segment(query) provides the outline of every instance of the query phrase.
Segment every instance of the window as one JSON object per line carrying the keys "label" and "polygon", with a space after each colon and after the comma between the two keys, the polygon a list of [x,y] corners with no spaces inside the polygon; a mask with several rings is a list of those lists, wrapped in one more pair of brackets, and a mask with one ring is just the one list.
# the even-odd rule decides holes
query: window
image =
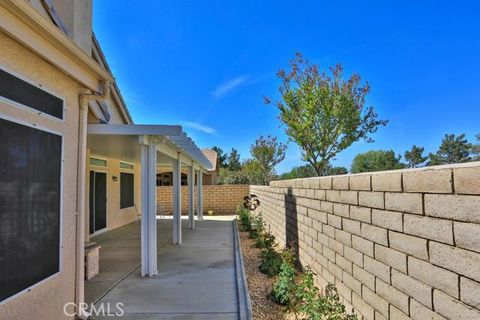
{"label": "window", "polygon": [[63,119],[63,100],[7,72],[0,70],[0,96],[28,107],[39,111],[59,119]]}
{"label": "window", "polygon": [[130,163],[124,162],[120,162],[120,168],[123,169],[133,170],[134,169],[134,165]]}
{"label": "window", "polygon": [[89,161],[90,165],[94,166],[103,167],[107,167],[107,161],[103,159],[97,158],[93,158],[93,157],[89,159]]}
{"label": "window", "polygon": [[132,173],[121,172],[120,175],[120,208],[134,207],[134,174]]}
{"label": "window", "polygon": [[59,272],[60,268],[61,185],[62,155],[62,136],[6,120],[0,118],[0,252],[0,302]]}

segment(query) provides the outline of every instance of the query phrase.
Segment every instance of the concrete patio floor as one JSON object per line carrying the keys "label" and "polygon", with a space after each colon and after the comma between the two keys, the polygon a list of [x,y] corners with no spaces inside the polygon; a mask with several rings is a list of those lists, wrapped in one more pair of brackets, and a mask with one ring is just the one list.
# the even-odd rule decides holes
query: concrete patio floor
{"label": "concrete patio floor", "polygon": [[[232,217],[207,217],[205,221],[197,222],[194,230],[187,229],[187,221],[183,220],[183,244],[179,246],[172,245],[172,220],[157,220],[158,240],[158,277],[142,278],[140,274],[140,222],[136,222],[97,236],[93,240],[102,246],[100,253],[100,274],[86,283],[86,299],[88,303],[94,302],[96,307],[102,304],[112,306],[121,301],[124,314],[120,319],[239,319],[239,298],[237,292],[237,274],[235,265],[234,236],[232,225]],[[111,316],[107,317],[94,316],[95,319],[111,319]]]}

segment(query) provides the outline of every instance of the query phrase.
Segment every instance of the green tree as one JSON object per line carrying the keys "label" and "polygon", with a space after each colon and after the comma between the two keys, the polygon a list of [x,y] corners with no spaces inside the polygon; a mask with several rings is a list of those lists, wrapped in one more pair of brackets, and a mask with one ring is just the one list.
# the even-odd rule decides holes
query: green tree
{"label": "green tree", "polygon": [[242,168],[242,172],[245,176],[248,182],[248,184],[255,185],[260,185],[265,184],[265,179],[263,170],[261,166],[260,162],[254,159],[248,159],[243,163]]}
{"label": "green tree", "polygon": [[[370,89],[368,82],[362,85],[360,76],[356,74],[345,80],[342,76],[343,69],[340,64],[330,68],[331,76],[324,72],[319,72],[317,65],[310,63],[298,52],[296,58],[290,62],[291,71],[279,70],[277,74],[281,81],[280,90],[282,99],[276,105],[280,112],[280,118],[290,139],[298,144],[302,151],[302,159],[309,163],[315,168],[317,175],[322,175],[331,160],[340,152],[347,148],[355,141],[362,140],[370,143],[374,140],[369,136],[376,132],[379,126],[387,125],[387,120],[378,120],[377,115],[373,106],[365,106],[365,98]],[[265,96],[265,103],[271,103],[270,99]]]}
{"label": "green tree", "polygon": [[249,178],[244,170],[238,170],[234,171],[230,170],[227,168],[220,168],[219,173],[218,185],[219,184],[250,184],[250,182]]}
{"label": "green tree", "polygon": [[227,164],[227,168],[232,171],[237,171],[241,170],[242,165],[241,167],[240,155],[236,149],[232,148],[228,156]]}
{"label": "green tree", "polygon": [[269,135],[268,137],[261,136],[256,139],[255,143],[251,145],[250,152],[254,160],[258,162],[262,176],[262,184],[267,185],[271,179],[275,176],[275,166],[284,160],[287,146],[277,141],[277,137],[273,137]]}
{"label": "green tree", "polygon": [[219,166],[223,168],[225,168],[227,165],[227,155],[220,147],[214,146],[210,149],[212,150],[216,152],[217,152],[218,162],[219,160]]}
{"label": "green tree", "polygon": [[404,168],[405,166],[401,161],[401,155],[397,156],[393,150],[388,151],[380,150],[373,150],[363,153],[357,154],[352,162],[351,171],[353,173],[369,172],[391,170]]}
{"label": "green tree", "polygon": [[474,161],[480,161],[480,133],[475,136],[476,140],[476,143],[472,144],[472,146],[471,150],[472,156]]}
{"label": "green tree", "polygon": [[424,148],[413,145],[410,151],[405,151],[404,156],[407,162],[408,167],[411,168],[415,168],[422,165],[428,158],[428,156],[423,156]]}
{"label": "green tree", "polygon": [[326,168],[325,175],[339,175],[346,174],[348,173],[348,169],[344,167],[338,166],[330,166],[330,165]]}
{"label": "green tree", "polygon": [[461,134],[457,136],[454,134],[445,134],[443,139],[439,148],[435,154],[431,153],[429,155],[429,160],[428,165],[435,165],[448,164],[468,162],[472,160],[470,153],[472,149],[472,145],[469,143],[465,137],[465,134]]}
{"label": "green tree", "polygon": [[304,178],[317,176],[315,170],[312,165],[308,164],[305,164],[305,165],[293,167],[290,171],[282,174],[279,178],[283,180],[290,179]]}

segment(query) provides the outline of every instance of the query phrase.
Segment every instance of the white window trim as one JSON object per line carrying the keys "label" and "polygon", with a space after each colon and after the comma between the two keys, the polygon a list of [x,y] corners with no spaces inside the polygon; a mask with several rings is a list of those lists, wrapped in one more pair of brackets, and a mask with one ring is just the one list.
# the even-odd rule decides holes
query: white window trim
{"label": "white window trim", "polygon": [[62,118],[58,118],[49,114],[36,109],[31,107],[9,99],[0,95],[0,100],[9,104],[13,106],[41,116],[47,118],[64,123],[65,123],[66,113],[66,106],[65,102],[66,100],[65,96],[60,95],[57,93],[43,86],[37,82],[3,65],[0,65],[0,69],[44,91],[62,100],[63,101],[62,106],[63,104],[62,113]]}
{"label": "white window trim", "polygon": [[[64,133],[41,126],[34,123],[27,122],[14,117],[7,116],[3,114],[0,114],[0,119],[2,119],[16,123],[25,126],[60,136],[61,138],[61,160],[60,183],[60,206],[59,237],[59,268],[57,272],[24,289],[5,299],[0,302],[0,306],[1,306],[31,291],[42,284],[54,279],[58,277],[63,271],[63,248],[64,244],[63,231],[64,224],[63,226],[64,192],[64,165],[65,161],[64,152],[65,148],[64,147]],[[58,118],[52,117],[58,120]]]}

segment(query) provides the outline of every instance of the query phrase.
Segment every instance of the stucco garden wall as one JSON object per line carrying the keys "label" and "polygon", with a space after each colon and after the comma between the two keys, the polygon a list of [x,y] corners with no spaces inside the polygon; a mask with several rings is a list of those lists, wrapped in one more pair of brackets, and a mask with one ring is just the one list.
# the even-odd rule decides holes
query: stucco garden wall
{"label": "stucco garden wall", "polygon": [[319,286],[324,288],[327,283],[335,284],[348,309],[354,308],[367,319],[480,319],[480,162],[470,164],[330,177],[275,181],[268,186],[251,186],[251,192],[259,196],[261,204],[259,209],[270,229],[282,245],[295,241],[302,265],[313,267]]}
{"label": "stucco garden wall", "polygon": [[[213,210],[215,215],[235,214],[235,210],[238,204],[243,203],[243,199],[249,192],[249,185],[203,185],[203,203],[204,215],[210,210]],[[157,187],[157,202],[159,214],[172,214],[172,186],[163,186],[161,187]],[[181,200],[182,208],[182,214],[188,214],[188,187],[182,185],[182,196]],[[195,189],[195,201],[197,200],[196,195],[196,186]],[[197,207],[197,202],[195,202],[195,207]]]}

